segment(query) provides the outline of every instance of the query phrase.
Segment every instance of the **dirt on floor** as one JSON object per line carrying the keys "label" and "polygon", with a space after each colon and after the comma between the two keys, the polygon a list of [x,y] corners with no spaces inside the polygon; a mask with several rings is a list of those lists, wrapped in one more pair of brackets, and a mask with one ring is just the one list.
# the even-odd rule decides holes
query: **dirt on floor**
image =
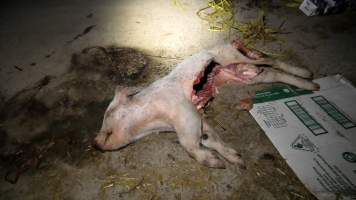
{"label": "dirt on floor", "polygon": [[20,92],[8,101],[1,100],[2,113],[0,131],[1,160],[0,171],[0,199],[145,199],[149,200],[168,199],[203,199],[241,199],[280,200],[315,199],[296,177],[248,112],[239,109],[239,100],[264,87],[263,85],[240,88],[232,84],[221,88],[220,93],[202,114],[220,134],[224,141],[241,153],[247,165],[247,169],[241,169],[236,165],[228,164],[226,169],[211,169],[201,165],[187,155],[179,143],[175,133],[161,133],[151,135],[119,151],[102,153],[92,148],[91,143],[95,133],[99,130],[104,112],[112,97],[115,85],[145,86],[168,73],[180,59],[168,60],[148,56],[137,50],[118,47],[97,47],[87,48],[73,55],[70,70],[61,77],[45,77],[35,85]]}

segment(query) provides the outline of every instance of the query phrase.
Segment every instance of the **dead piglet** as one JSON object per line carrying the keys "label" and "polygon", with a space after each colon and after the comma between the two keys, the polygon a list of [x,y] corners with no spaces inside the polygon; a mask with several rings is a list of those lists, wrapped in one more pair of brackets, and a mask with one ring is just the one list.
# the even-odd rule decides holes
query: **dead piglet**
{"label": "dead piglet", "polygon": [[[228,82],[235,82],[243,85],[264,82],[282,82],[290,84],[306,89],[316,90],[319,85],[302,78],[311,76],[310,71],[288,65],[282,62],[267,58],[257,51],[247,48],[240,41],[235,41],[230,44],[218,46],[210,50],[205,50],[186,59],[181,63],[168,75],[156,81],[146,88],[135,92],[128,88],[117,87],[114,98],[108,107],[105,113],[102,127],[93,143],[101,150],[112,150],[120,148],[151,133],[159,131],[175,131],[181,144],[189,154],[200,163],[209,167],[225,168],[224,162],[216,155],[215,151],[232,163],[238,164],[244,168],[244,163],[239,154],[233,149],[227,146],[219,136],[206,122],[197,110],[204,108],[209,100],[217,93],[218,87]],[[269,65],[275,68],[261,68],[257,65]]]}

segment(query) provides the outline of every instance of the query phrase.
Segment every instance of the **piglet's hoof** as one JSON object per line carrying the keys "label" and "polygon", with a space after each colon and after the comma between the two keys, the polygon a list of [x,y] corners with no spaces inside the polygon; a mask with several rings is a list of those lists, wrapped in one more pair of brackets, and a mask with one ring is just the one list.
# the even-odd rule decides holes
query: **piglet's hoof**
{"label": "piglet's hoof", "polygon": [[248,98],[240,100],[239,104],[239,108],[243,110],[249,111],[250,110],[253,108],[253,100],[251,98]]}
{"label": "piglet's hoof", "polygon": [[212,168],[221,169],[225,169],[226,167],[223,161],[217,158],[211,158],[207,160],[204,160],[202,163],[202,164],[208,167]]}

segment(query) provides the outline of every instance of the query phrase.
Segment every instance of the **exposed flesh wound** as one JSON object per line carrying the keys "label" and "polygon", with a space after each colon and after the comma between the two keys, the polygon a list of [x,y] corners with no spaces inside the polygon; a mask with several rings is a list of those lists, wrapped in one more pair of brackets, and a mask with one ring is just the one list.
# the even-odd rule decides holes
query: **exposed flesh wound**
{"label": "exposed flesh wound", "polygon": [[222,66],[215,63],[210,63],[204,70],[199,73],[193,83],[193,88],[191,96],[191,99],[194,105],[199,109],[203,108],[215,95],[218,92],[217,87],[218,87],[229,81],[234,81],[246,84],[250,81],[261,72],[255,65],[249,64],[231,64],[227,66]]}
{"label": "exposed flesh wound", "polygon": [[204,68],[204,70],[199,73],[193,83],[193,88],[191,97],[193,104],[197,106],[197,109],[204,107],[215,94],[216,92],[216,86],[214,78],[219,72],[222,66],[221,66],[216,63],[213,62]]}

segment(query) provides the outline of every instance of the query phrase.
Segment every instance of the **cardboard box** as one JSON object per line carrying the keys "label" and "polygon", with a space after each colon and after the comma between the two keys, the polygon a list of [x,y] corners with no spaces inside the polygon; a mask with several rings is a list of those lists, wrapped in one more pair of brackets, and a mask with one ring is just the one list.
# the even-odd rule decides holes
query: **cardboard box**
{"label": "cardboard box", "polygon": [[290,86],[276,86],[257,93],[254,102],[253,108],[250,112],[257,122],[265,132],[285,160],[299,178],[314,195],[320,200],[351,199],[356,199],[356,103],[356,88],[351,85],[346,79],[339,75],[314,80],[321,85],[320,91],[313,92],[295,88]]}
{"label": "cardboard box", "polygon": [[304,0],[299,7],[299,8],[304,14],[308,16],[321,15],[331,14],[340,13],[344,11],[348,6],[349,3],[348,0]]}

